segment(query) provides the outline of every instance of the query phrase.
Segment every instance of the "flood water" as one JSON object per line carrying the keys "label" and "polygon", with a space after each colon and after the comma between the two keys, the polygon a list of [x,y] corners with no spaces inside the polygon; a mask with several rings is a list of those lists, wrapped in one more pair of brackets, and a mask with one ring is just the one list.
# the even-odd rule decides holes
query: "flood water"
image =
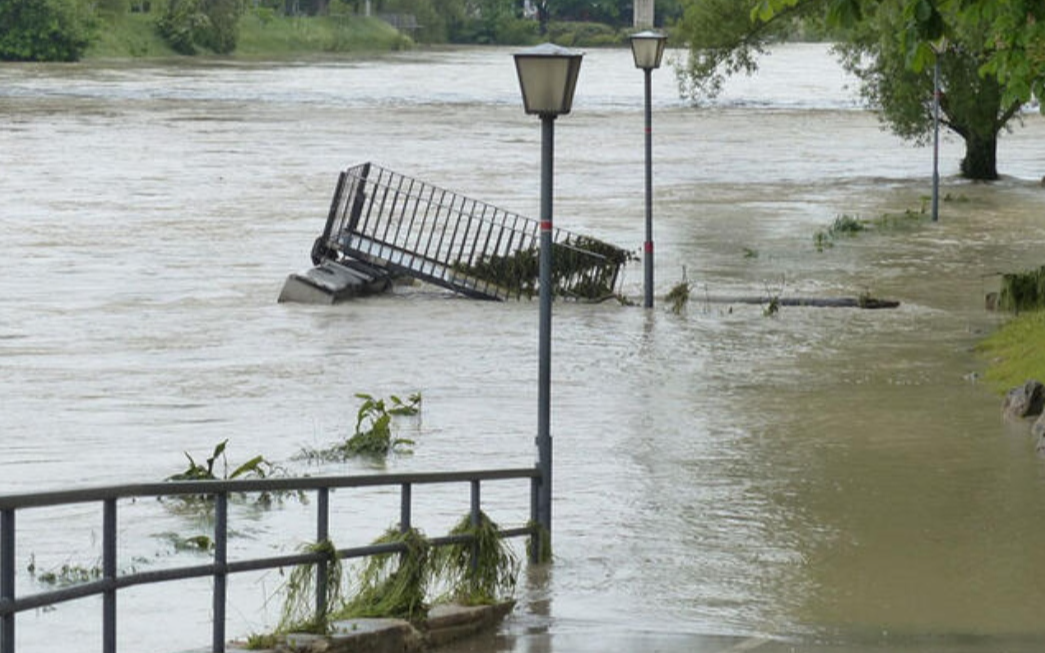
{"label": "flood water", "polygon": [[[670,67],[654,73],[655,232],[658,298],[686,276],[695,291],[687,310],[556,303],[554,315],[552,429],[555,440],[555,564],[547,575],[525,581],[509,628],[561,633],[616,630],[882,642],[920,636],[1045,639],[1045,470],[1026,428],[1002,423],[999,394],[973,378],[984,365],[971,348],[1002,319],[982,309],[998,273],[1040,266],[1045,237],[1044,120],[1034,113],[1000,143],[1000,182],[974,185],[957,178],[961,142],[943,141],[941,219],[861,235],[818,253],[812,236],[842,214],[864,218],[921,209],[930,191],[931,153],[884,133],[822,46],[795,46],[776,51],[756,78],[735,80],[715,105],[697,110],[678,98]],[[480,303],[421,286],[333,307],[276,304],[286,275],[306,268],[340,169],[366,160],[529,216],[538,214],[540,122],[523,113],[509,49],[403,53],[372,60],[270,64],[197,62],[0,66],[0,493],[162,480],[228,438],[231,465],[260,453],[293,473],[321,474],[451,470],[532,465],[535,455],[537,302]],[[556,224],[638,251],[643,238],[642,79],[626,51],[594,51],[585,56],[573,113],[556,121]],[[130,650],[179,651],[209,644],[209,584],[201,581],[121,592],[120,641]],[[318,466],[294,459],[302,447],[321,447],[352,431],[360,392],[424,396],[421,417],[399,424],[417,448],[380,469],[358,462]],[[97,564],[99,511],[85,507],[19,516],[19,593],[41,589],[26,570]],[[205,526],[146,501],[124,508],[120,567],[141,570],[189,562],[194,554],[175,552],[167,534],[205,532]],[[19,652],[99,650],[100,604],[84,601],[19,617]],[[311,537],[310,508],[291,503],[266,512],[236,511],[234,554],[289,552]],[[231,579],[230,636],[261,632],[278,618],[278,573]],[[369,540],[398,519],[394,493],[335,502],[336,545]],[[723,305],[704,298],[727,295],[853,297],[865,293],[902,302],[895,311],[785,307],[770,317],[757,305]],[[416,495],[419,525],[435,535],[467,510],[467,504]],[[493,518],[516,524],[526,521],[527,489],[493,495]],[[623,292],[638,301],[642,292],[641,262],[628,268]]]}

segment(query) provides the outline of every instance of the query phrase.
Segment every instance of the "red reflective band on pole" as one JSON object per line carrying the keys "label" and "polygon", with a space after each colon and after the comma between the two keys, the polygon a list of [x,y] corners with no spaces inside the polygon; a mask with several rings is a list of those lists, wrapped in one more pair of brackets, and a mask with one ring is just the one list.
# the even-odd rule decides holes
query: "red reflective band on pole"
{"label": "red reflective band on pole", "polygon": [[645,250],[643,250],[647,253],[652,253],[653,251],[653,241],[649,241],[645,243]]}
{"label": "red reflective band on pole", "polygon": [[540,221],[540,231],[551,231],[553,227],[552,221]]}

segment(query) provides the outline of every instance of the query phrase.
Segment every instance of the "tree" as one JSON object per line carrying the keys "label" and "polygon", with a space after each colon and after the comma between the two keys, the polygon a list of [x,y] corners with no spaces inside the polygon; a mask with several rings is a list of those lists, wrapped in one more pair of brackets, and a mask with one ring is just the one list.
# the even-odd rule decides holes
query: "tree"
{"label": "tree", "polygon": [[166,39],[173,49],[183,54],[195,54],[199,48],[206,48],[218,54],[229,54],[235,50],[239,34],[239,20],[243,13],[245,6],[243,0],[169,0],[165,11],[158,22],[159,33]]}
{"label": "tree", "polygon": [[79,0],[1,0],[0,5],[0,60],[17,61],[75,61],[80,59],[89,45],[94,27],[94,17],[88,7]]}
{"label": "tree", "polygon": [[758,0],[753,6],[722,0],[708,0],[688,6],[679,29],[692,50],[685,74],[686,92],[697,100],[717,94],[726,76],[754,69],[767,44],[792,30],[798,20],[833,31],[839,42],[836,50],[845,66],[862,80],[862,95],[897,135],[920,143],[930,138],[932,128],[933,65],[939,61],[942,87],[941,106],[943,124],[964,139],[967,151],[961,165],[962,175],[972,179],[997,179],[997,136],[1016,117],[1021,106],[1043,90],[1045,74],[1045,19],[1045,4],[1037,0],[905,0]]}

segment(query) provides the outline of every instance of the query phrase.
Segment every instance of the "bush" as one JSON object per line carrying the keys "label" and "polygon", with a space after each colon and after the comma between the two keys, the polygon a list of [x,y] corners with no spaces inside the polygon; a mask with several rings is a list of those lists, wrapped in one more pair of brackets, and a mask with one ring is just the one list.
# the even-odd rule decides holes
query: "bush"
{"label": "bush", "polygon": [[57,61],[68,62],[80,60],[89,45],[94,31],[94,17],[87,5],[80,0],[1,0],[0,5],[0,60],[17,61]]}
{"label": "bush", "polygon": [[203,47],[218,54],[230,54],[236,49],[239,33],[239,20],[244,12],[244,4],[242,0],[169,0],[166,10],[158,21],[158,29],[174,50],[183,54],[194,55]]}

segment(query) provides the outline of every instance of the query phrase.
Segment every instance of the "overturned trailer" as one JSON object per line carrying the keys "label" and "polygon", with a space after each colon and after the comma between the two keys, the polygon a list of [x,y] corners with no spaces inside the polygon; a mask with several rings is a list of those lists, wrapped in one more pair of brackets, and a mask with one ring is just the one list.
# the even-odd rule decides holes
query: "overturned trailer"
{"label": "overturned trailer", "polygon": [[[340,175],[323,233],[315,241],[312,248],[313,269],[289,275],[278,301],[327,303],[388,290],[393,277],[412,277],[477,299],[498,300],[532,297],[539,292],[540,222],[388,170],[369,162],[346,169]],[[623,265],[631,258],[628,251],[592,238],[557,229],[553,230],[552,279],[556,296],[599,301],[618,293]]]}

